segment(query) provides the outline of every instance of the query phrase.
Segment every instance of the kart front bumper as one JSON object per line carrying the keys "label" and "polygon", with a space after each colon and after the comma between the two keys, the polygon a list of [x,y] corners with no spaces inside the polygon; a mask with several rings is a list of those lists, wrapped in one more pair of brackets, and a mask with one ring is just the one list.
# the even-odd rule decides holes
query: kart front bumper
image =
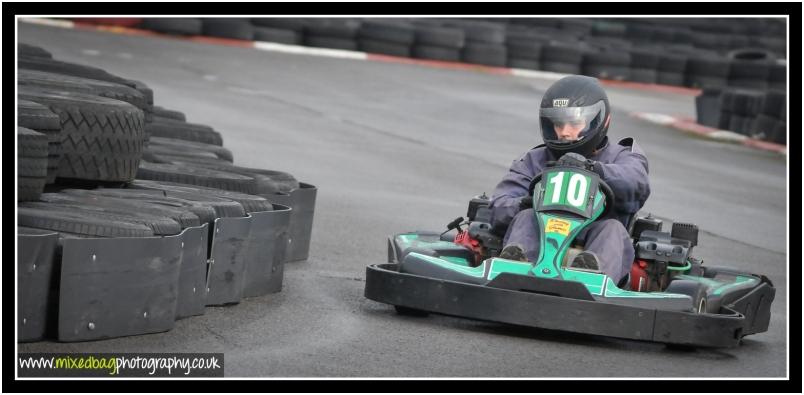
{"label": "kart front bumper", "polygon": [[[769,309],[775,290],[766,283],[761,284],[738,301],[728,306],[721,307],[720,314],[702,314],[608,303],[569,296],[558,293],[548,294],[457,282],[398,272],[398,264],[380,264],[367,266],[365,296],[369,299],[388,304],[441,314],[531,327],[670,344],[705,347],[735,347],[744,335],[764,331],[768,327],[756,328],[754,317]],[[732,309],[735,304],[753,306],[749,311],[739,312]]]}

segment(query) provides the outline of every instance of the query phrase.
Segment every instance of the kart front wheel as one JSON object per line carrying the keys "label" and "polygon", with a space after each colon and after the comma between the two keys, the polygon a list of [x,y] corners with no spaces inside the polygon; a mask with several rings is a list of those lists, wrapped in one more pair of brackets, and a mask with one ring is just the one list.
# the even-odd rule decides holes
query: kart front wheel
{"label": "kart front wheel", "polygon": [[674,293],[687,295],[692,298],[692,304],[694,312],[699,313],[706,313],[708,308],[706,293],[706,286],[703,284],[696,281],[688,280],[673,280],[668,286],[665,292],[670,293]]}
{"label": "kart front wheel", "polygon": [[425,311],[417,309],[401,306],[395,305],[395,307],[397,314],[418,317],[425,317],[429,315],[429,313]]}

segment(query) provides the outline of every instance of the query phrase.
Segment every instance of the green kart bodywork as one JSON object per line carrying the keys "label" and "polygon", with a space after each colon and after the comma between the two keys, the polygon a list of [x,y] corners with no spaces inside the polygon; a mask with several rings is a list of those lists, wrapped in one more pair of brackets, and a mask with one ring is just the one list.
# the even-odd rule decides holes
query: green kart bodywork
{"label": "green kart bodywork", "polygon": [[[562,265],[574,239],[589,224],[605,215],[607,205],[613,204],[613,197],[608,186],[592,171],[573,167],[553,167],[536,178],[532,186],[535,221],[540,230],[540,254],[535,262],[514,261],[492,256],[478,262],[471,250],[436,232],[411,232],[398,234],[388,240],[388,264],[367,267],[366,297],[394,305],[401,312],[430,312],[576,332],[698,346],[735,346],[744,335],[766,331],[775,290],[766,277],[723,268],[710,268],[691,263],[668,265],[677,284],[687,283],[683,293],[673,292],[674,287],[654,292],[634,291],[599,271],[568,267]],[[505,308],[518,303],[532,306],[528,314]],[[698,294],[687,291],[691,284]]]}

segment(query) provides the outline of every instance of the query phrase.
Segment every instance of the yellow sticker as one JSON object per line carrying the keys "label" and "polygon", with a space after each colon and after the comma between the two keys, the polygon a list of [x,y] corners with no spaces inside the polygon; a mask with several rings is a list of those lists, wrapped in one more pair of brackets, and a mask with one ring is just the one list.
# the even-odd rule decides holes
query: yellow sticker
{"label": "yellow sticker", "polygon": [[552,219],[548,219],[546,227],[546,232],[550,232],[557,233],[567,236],[569,232],[570,228],[570,222],[558,219],[550,218]]}

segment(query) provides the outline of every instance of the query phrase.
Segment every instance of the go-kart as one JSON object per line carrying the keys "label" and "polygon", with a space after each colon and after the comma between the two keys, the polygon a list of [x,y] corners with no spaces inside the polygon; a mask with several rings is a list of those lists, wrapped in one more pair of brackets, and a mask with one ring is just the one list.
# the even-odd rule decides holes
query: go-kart
{"label": "go-kart", "polygon": [[500,258],[503,232],[492,228],[488,198],[484,195],[470,200],[466,221],[460,217],[448,224],[446,232],[413,232],[397,234],[388,238],[388,263],[367,266],[365,296],[369,299],[393,305],[400,314],[425,315],[433,313],[547,329],[696,347],[729,347],[738,345],[743,336],[767,331],[775,289],[768,277],[727,268],[706,266],[690,254],[697,243],[698,227],[687,223],[674,223],[671,232],[662,232],[662,220],[634,215],[627,224],[636,252],[630,273],[618,282],[601,271],[571,267],[572,255],[581,251],[573,242],[580,231],[597,219],[603,219],[614,206],[614,197],[609,186],[589,167],[560,165],[548,168],[532,180],[530,190],[542,248],[535,263]]}

